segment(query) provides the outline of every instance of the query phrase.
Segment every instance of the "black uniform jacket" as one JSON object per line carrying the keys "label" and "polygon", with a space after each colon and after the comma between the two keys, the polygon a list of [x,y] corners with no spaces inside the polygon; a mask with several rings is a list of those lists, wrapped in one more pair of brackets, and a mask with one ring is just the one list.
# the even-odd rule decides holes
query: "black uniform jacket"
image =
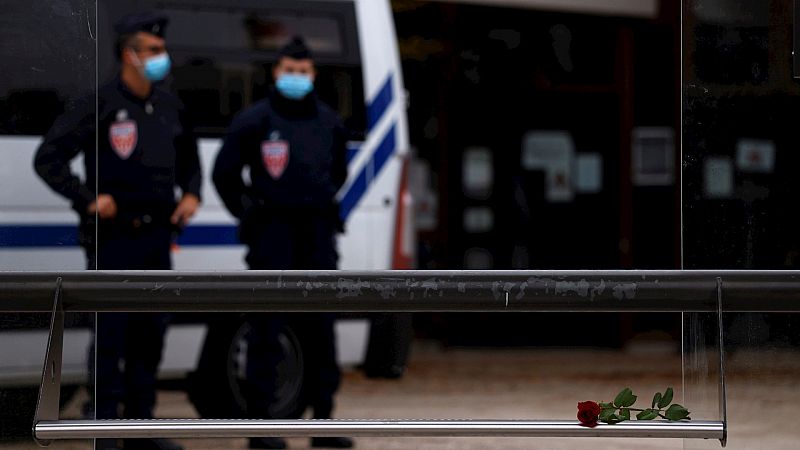
{"label": "black uniform jacket", "polygon": [[[346,144],[347,134],[341,119],[335,111],[317,99],[313,93],[300,101],[287,100],[273,90],[268,97],[256,103],[236,117],[230,127],[221,150],[217,157],[213,173],[213,181],[223,201],[232,214],[243,220],[253,210],[309,212],[316,211],[331,213],[337,219],[335,196],[347,177],[346,158]],[[250,183],[246,185],[242,176],[242,168],[249,167]]]}
{"label": "black uniform jacket", "polygon": [[[98,89],[97,96],[89,95],[69,105],[66,112],[55,122],[37,151],[34,163],[36,171],[53,190],[72,201],[74,210],[85,216],[88,205],[96,198],[96,193],[113,195],[121,217],[148,214],[158,218],[169,217],[176,206],[175,185],[179,186],[183,192],[200,196],[201,172],[196,140],[190,128],[183,119],[182,104],[177,97],[155,86],[148,99],[136,98],[118,78]],[[84,184],[70,169],[70,161],[81,152],[85,155],[86,179]]]}

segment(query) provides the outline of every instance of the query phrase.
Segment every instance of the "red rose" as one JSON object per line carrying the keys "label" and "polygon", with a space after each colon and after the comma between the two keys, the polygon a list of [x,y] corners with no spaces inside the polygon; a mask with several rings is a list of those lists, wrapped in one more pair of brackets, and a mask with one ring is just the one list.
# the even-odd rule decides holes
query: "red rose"
{"label": "red rose", "polygon": [[598,417],[601,411],[600,406],[596,402],[590,401],[578,402],[578,410],[577,417],[581,425],[589,427],[595,427],[598,421]]}

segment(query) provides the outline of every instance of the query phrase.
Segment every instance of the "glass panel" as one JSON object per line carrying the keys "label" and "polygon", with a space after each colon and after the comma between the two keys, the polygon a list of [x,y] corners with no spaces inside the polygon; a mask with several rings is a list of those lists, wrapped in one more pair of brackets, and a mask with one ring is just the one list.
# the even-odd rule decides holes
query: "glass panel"
{"label": "glass panel", "polygon": [[[800,339],[800,323],[794,314],[740,313],[725,313],[723,317],[727,400],[728,435],[727,448],[739,449],[762,448],[791,448],[797,440],[789,412],[800,398],[793,386],[794,381],[800,373],[800,360],[797,350]],[[711,336],[715,332],[716,314],[684,314],[684,379],[687,390],[686,402],[704,415],[693,415],[693,418],[718,418],[717,387],[718,375],[718,336]],[[706,449],[719,448],[719,442],[684,440],[684,449]],[[770,420],[757,420],[768,416]]]}
{"label": "glass panel", "polygon": [[[310,44],[321,56],[317,89],[321,97],[343,116],[354,135],[346,138],[364,143],[350,151],[351,181],[341,199],[354,207],[347,237],[363,229],[372,241],[341,246],[341,251],[359,255],[369,245],[373,259],[353,265],[369,269],[388,268],[394,241],[395,209],[402,184],[400,151],[408,147],[411,129],[425,133],[417,137],[435,175],[442,215],[432,222],[431,259],[424,267],[451,268],[575,268],[675,266],[675,183],[635,192],[630,175],[634,126],[672,127],[677,116],[671,95],[652,95],[650,86],[671,86],[676,71],[654,55],[675,55],[672,16],[655,19],[653,12],[631,18],[574,15],[574,10],[543,11],[463,5],[424,4],[397,6],[398,10],[421,11],[401,33],[409,42],[402,57],[408,67],[377,71],[372,69],[394,58],[394,35],[382,46],[370,47],[378,35],[358,40],[353,7],[339,8],[338,2],[308,2],[297,15],[295,2],[271,2],[287,10],[245,22],[243,11],[265,3],[253,1],[232,2],[223,9],[213,0],[129,1],[105,0],[99,6],[97,60],[83,81],[106,83],[118,73],[114,25],[121,15],[151,7],[174,17],[166,37],[174,68],[161,87],[181,99],[189,121],[167,131],[176,135],[195,134],[204,175],[202,208],[189,227],[164,232],[167,251],[148,255],[145,263],[133,263],[136,253],[152,247],[143,240],[123,248],[107,227],[97,241],[96,267],[107,269],[235,270],[245,268],[244,247],[239,243],[235,219],[228,213],[209,180],[223,134],[237,114],[268,93],[276,43],[269,40],[278,21],[299,31],[310,12],[330,11],[337,19],[312,21]],[[581,374],[601,365],[606,383],[580,379],[586,398],[605,399],[621,387],[618,366],[630,363],[636,375],[647,375],[660,344],[669,348],[664,371],[655,380],[631,385],[638,392],[652,393],[654,383],[678,386],[673,319],[660,331],[662,317],[604,316],[618,333],[571,335],[589,329],[596,317],[520,315],[507,322],[499,317],[444,320],[438,340],[453,343],[468,336],[465,353],[444,351],[438,343],[413,366],[431,392],[445,393],[446,405],[430,397],[402,403],[408,391],[396,393],[393,402],[407,408],[427,403],[438,414],[454,417],[471,405],[497,400],[489,411],[498,415],[562,418],[574,415],[574,402],[546,396],[562,379],[536,371],[546,382],[534,386],[542,396],[531,411],[520,401],[519,379],[555,360],[562,368],[582,359]],[[137,109],[112,104],[101,93],[96,104],[100,167],[83,175],[96,174],[103,193],[111,180],[125,185],[165,176],[163,154],[135,152],[148,139],[147,116],[164,118],[159,103],[141,101]],[[182,380],[181,367],[191,367],[211,317],[173,318],[166,332],[161,381]],[[151,360],[159,353],[166,316],[132,314],[100,317],[96,334],[105,347],[123,351],[119,333],[132,328],[151,342],[139,342]],[[563,129],[570,142],[564,155],[545,170],[520,170],[528,132],[546,133]],[[139,239],[165,218],[163,209],[153,213],[132,208],[148,202],[117,195],[117,223]],[[358,410],[368,391],[384,389],[389,384],[377,382],[344,390],[342,416],[384,416],[385,404],[373,398],[372,410]],[[609,341],[610,352],[514,349],[507,352],[481,350],[488,342],[524,346],[598,345],[598,341]],[[468,159],[461,149],[492,149],[477,162],[481,188],[466,206],[468,164],[447,164]],[[408,127],[402,112],[405,99],[401,77],[409,66],[418,105],[415,118],[427,126]],[[161,392],[155,414],[159,416],[197,415],[179,394]],[[664,138],[642,154],[659,163],[642,165],[648,174],[668,172],[669,145]],[[447,240],[448,226],[465,222],[491,228],[473,241],[453,232],[452,246]],[[138,64],[160,50],[156,44],[129,41]],[[241,380],[240,362],[247,342],[237,337],[234,355],[225,347],[226,362],[237,362],[236,380]],[[114,165],[139,159],[154,173],[114,171]],[[114,382],[102,371],[119,369],[119,360],[99,356],[98,380]],[[449,393],[439,382],[454,370],[464,383]],[[468,207],[491,213],[491,226],[482,212],[475,220],[462,220]],[[329,36],[338,28],[327,51],[313,33]],[[371,30],[392,30],[392,24],[368,20]],[[369,64],[362,65],[358,48],[371,48]],[[371,332],[380,324],[401,318],[373,317]],[[56,252],[48,251],[41,260],[57,264]],[[381,167],[391,167],[395,176],[381,175]],[[458,399],[465,391],[477,394],[467,401]],[[67,15],[83,24],[82,13]],[[172,186],[157,193],[172,197]],[[388,245],[373,245],[379,234]],[[145,186],[147,192],[159,189],[155,182]],[[374,181],[387,179],[394,183],[387,187]],[[408,409],[395,411],[400,416],[409,417]],[[519,410],[503,409],[513,401]],[[625,442],[606,442],[615,449]],[[433,40],[425,28],[432,22]],[[80,251],[73,260],[83,266]]]}
{"label": "glass panel", "polygon": [[[492,255],[492,269],[678,268],[680,264],[679,201],[677,136],[680,113],[680,2],[621,2],[610,7],[602,2],[460,1],[416,5],[411,2],[393,2],[406,88],[410,91],[409,134],[420,159],[427,161],[440,182],[438,195],[441,214],[438,228],[420,233],[421,266],[451,269],[466,268],[464,254],[474,248],[484,248]],[[492,164],[491,195],[470,189],[475,177],[473,154],[475,148],[489,149]],[[476,207],[489,207],[495,215],[492,231],[477,236],[468,229],[464,212]],[[573,14],[609,8],[609,15]],[[640,7],[656,12],[650,16],[633,12]],[[620,21],[621,9],[633,16]],[[635,163],[645,178],[636,176]],[[650,135],[640,135],[641,130],[652,130]]]}
{"label": "glass panel", "polygon": [[[683,388],[682,404],[690,409],[692,420],[700,420],[719,421],[723,420],[720,409],[721,387],[719,337],[719,313],[683,313],[683,342],[682,346]],[[719,448],[721,444],[717,441],[707,441],[687,439],[683,441],[685,449],[702,449]]]}
{"label": "glass panel", "polygon": [[[30,5],[19,2],[4,5],[5,12],[0,22],[0,56],[4,62],[0,83],[0,150],[4,156],[0,171],[0,270],[80,270],[86,266],[77,231],[79,218],[69,207],[88,204],[93,198],[92,190],[85,187],[87,172],[95,172],[92,161],[84,162],[81,150],[93,150],[94,132],[74,134],[75,124],[84,119],[91,121],[90,112],[94,107],[95,75],[95,9],[93,1],[66,0],[53,3]],[[46,145],[42,146],[44,136],[50,133]],[[71,169],[73,177],[66,174]]]}
{"label": "glass panel", "polygon": [[[793,314],[751,314],[729,313],[724,316],[726,339],[725,343],[726,357],[726,378],[728,382],[728,448],[747,449],[758,447],[791,448],[797,440],[798,433],[789,414],[800,399],[800,393],[793,388],[794,382],[800,374],[800,355],[797,350],[800,343],[800,317]],[[770,420],[756,419],[769,416]]]}
{"label": "glass panel", "polygon": [[[94,239],[94,228],[86,218],[88,205],[95,200],[93,182],[88,177],[95,172],[94,161],[82,156],[93,153],[95,142],[93,118],[96,88],[96,9],[94,0],[60,0],[45,2],[4,2],[0,19],[0,58],[3,62],[0,72],[0,154],[4,155],[0,169],[0,271],[64,271],[86,269],[86,254],[80,244]],[[51,314],[0,314],[0,449],[35,449],[31,431],[42,373]],[[66,314],[61,395],[61,418],[94,418],[94,408],[89,395],[93,390],[91,376],[94,314]],[[70,442],[69,449],[92,449],[91,441]],[[83,233],[81,240],[78,230],[81,221]]]}
{"label": "glass panel", "polygon": [[[269,2],[242,0],[225,4],[203,0],[153,1],[103,0],[98,3],[99,30],[98,55],[99,76],[98,113],[99,192],[113,196],[117,208],[113,217],[99,220],[97,267],[103,270],[231,270],[276,268],[331,269],[336,267],[285,267],[291,257],[285,248],[278,252],[279,266],[264,267],[261,260],[245,260],[246,250],[237,231],[238,221],[222,201],[211,175],[225,135],[235,118],[267,97],[275,101],[273,70],[281,46],[297,32],[303,35],[316,62],[315,94],[344,120],[344,128],[336,123],[335,134],[327,134],[334,123],[327,108],[313,109],[328,115],[309,132],[254,127],[265,136],[248,136],[247,158],[239,169],[247,192],[253,193],[255,183],[281,179],[283,172],[327,180],[340,174],[306,173],[316,157],[327,158],[323,151],[305,156],[295,149],[294,135],[327,145],[349,141],[348,161],[369,161],[364,178],[371,181],[383,165],[397,161],[384,154],[399,145],[392,112],[400,94],[383,71],[378,85],[369,85],[369,103],[352,2]],[[237,313],[225,316],[103,313],[97,316],[97,418],[198,417],[246,417],[249,325]],[[399,190],[390,190],[376,202],[381,207],[357,217],[374,229],[389,230]],[[334,230],[339,219],[330,204],[313,204],[314,211],[333,223],[319,231],[331,235],[317,239],[327,244],[335,261]],[[174,224],[172,218],[190,194],[199,194],[203,203],[192,220]],[[160,81],[151,64],[166,51],[172,64],[168,74]],[[297,120],[309,120],[308,110],[298,110],[296,104],[281,110]],[[269,217],[269,205],[254,195],[258,221]],[[289,354],[278,370],[297,372]],[[364,334],[368,328],[364,319],[347,333]],[[283,192],[305,201],[296,181],[293,188]],[[378,247],[376,259],[392,260],[385,247]],[[385,263],[367,262],[368,268],[389,268]],[[269,354],[267,363],[281,359],[277,354]],[[288,346],[293,340],[282,337],[280,345]],[[198,160],[203,182],[197,183]],[[383,232],[387,241],[394,237]]]}
{"label": "glass panel", "polygon": [[795,268],[798,242],[796,230],[800,219],[797,209],[790,206],[800,187],[793,170],[799,141],[794,131],[798,118],[798,84],[792,78],[792,1],[686,0],[684,4],[684,150],[683,161],[684,267],[704,269],[720,268],[763,269]]}
{"label": "glass panel", "polygon": [[[683,267],[689,269],[798,269],[798,210],[793,206],[800,188],[795,171],[799,141],[795,131],[800,115],[800,89],[793,75],[797,69],[794,65],[797,2],[790,0],[683,0],[684,107],[682,171],[683,185]],[[798,342],[797,317],[790,314],[726,313],[724,317],[726,372],[728,399],[728,448],[790,448],[797,439],[795,428],[784,411],[797,401],[791,380],[797,376],[796,351]],[[685,448],[713,448],[712,443],[691,442]]]}

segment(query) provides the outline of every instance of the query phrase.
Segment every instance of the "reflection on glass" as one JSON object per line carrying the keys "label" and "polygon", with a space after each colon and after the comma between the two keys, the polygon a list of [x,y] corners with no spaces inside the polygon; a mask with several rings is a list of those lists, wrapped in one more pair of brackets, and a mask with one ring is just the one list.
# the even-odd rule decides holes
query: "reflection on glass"
{"label": "reflection on glass", "polygon": [[[0,271],[52,271],[81,270],[87,266],[78,235],[79,216],[71,209],[72,201],[58,194],[45,184],[34,169],[35,155],[45,136],[59,116],[76,108],[78,99],[95,96],[95,50],[96,26],[94,1],[67,0],[56,2],[4,2],[0,25],[0,60],[4,61],[0,75],[0,154],[4,155],[0,169]],[[0,449],[36,449],[31,437],[31,429],[41,378],[50,319],[49,314],[0,314]],[[93,314],[68,314],[64,342],[64,361],[61,397],[62,418],[91,418],[95,414],[87,393],[92,391],[89,370],[89,352],[92,346]],[[69,168],[75,176],[75,185],[81,185],[87,181],[87,168],[82,158],[75,158]],[[77,441],[69,444],[72,449],[90,449],[88,441]],[[87,150],[94,148],[94,134],[86,138],[92,142]]]}
{"label": "reflection on glass", "polygon": [[684,268],[704,268],[779,269],[797,267],[799,214],[791,205],[800,189],[794,169],[799,142],[795,130],[800,114],[800,87],[792,78],[791,54],[793,44],[791,19],[793,3],[787,0],[764,2],[733,0],[710,1],[686,0],[684,11],[684,94],[685,98],[683,155],[684,207]]}
{"label": "reflection on glass", "polygon": [[467,270],[489,270],[493,264],[491,252],[483,248],[469,248],[464,255],[464,268]]}
{"label": "reflection on glass", "polygon": [[465,210],[464,215],[464,229],[471,233],[490,232],[494,225],[494,216],[492,210],[488,208],[475,207]]}
{"label": "reflection on glass", "polygon": [[[75,108],[74,100],[94,93],[95,84],[95,28],[94,5],[89,2],[66,1],[55,5],[45,4],[29,5],[18,3],[4,5],[4,14],[0,28],[0,57],[5,62],[0,79],[0,148],[4,157],[0,172],[0,270],[79,270],[85,267],[77,233],[78,217],[70,211],[71,202],[51,190],[37,175],[33,168],[34,154],[53,123],[63,112]],[[75,160],[72,167],[80,182],[86,181],[86,170],[81,160]]]}
{"label": "reflection on glass", "polygon": [[463,191],[466,196],[480,200],[486,200],[491,196],[494,182],[494,168],[491,149],[485,148],[471,148],[466,150],[465,149],[462,173],[463,181]]}
{"label": "reflection on glass", "polygon": [[[348,268],[389,268],[398,186],[391,186],[390,195],[366,195],[381,168],[376,149],[408,149],[409,134],[426,127],[405,127],[401,74],[408,77],[414,100],[411,121],[440,124],[416,138],[441,185],[441,215],[432,220],[427,245],[438,249],[425,267],[492,269],[497,268],[530,268],[673,267],[675,214],[671,206],[677,187],[671,181],[660,189],[634,191],[630,177],[631,131],[635,125],[673,126],[675,118],[671,88],[676,70],[663,62],[676,53],[669,16],[656,20],[654,2],[629,18],[576,15],[568,9],[548,12],[472,6],[399,5],[411,13],[398,33],[406,40],[402,66],[374,76],[372,57],[357,51],[377,41],[375,33],[359,33],[353,9],[335,8],[317,18],[323,2],[313,3],[316,8],[296,11],[294,2],[282,2],[287,11],[245,11],[232,2],[223,9],[206,1],[145,2],[108,0],[100,3],[100,83],[117,74],[112,24],[123,14],[147,2],[173,18],[168,47],[174,68],[162,86],[181,99],[196,134],[202,168],[210,169],[232,117],[267,93],[274,50],[294,31],[308,34],[310,45],[326,60],[320,67],[318,93],[342,114],[362,145],[350,154],[354,178],[366,180],[341,246]],[[576,400],[607,399],[632,377],[645,376],[630,387],[641,393],[678,385],[675,351],[657,352],[662,336],[634,343],[621,352],[622,343],[647,334],[653,323],[602,318],[627,331],[571,340],[571,331],[590,328],[585,319],[522,316],[513,326],[481,317],[470,324],[444,320],[426,332],[443,342],[455,342],[469,334],[475,347],[489,342],[533,346],[612,342],[613,350],[443,350],[438,343],[424,343],[407,385],[390,385],[382,380],[359,380],[351,364],[348,376],[363,383],[348,385],[341,398],[344,417],[412,416],[421,404],[432,409],[431,415],[453,417],[482,404],[479,416],[552,418],[572,417]],[[208,409],[194,411],[179,392],[161,392],[156,416],[234,416],[241,413],[243,381],[246,371],[247,327],[235,318],[213,346],[218,355],[204,361],[203,332],[210,340],[209,318],[194,318],[168,326],[159,381],[183,380],[185,374],[206,364],[217,372],[189,396],[196,402],[209,401]],[[204,206],[194,223],[180,232],[171,254],[177,269],[228,270],[245,267],[234,223],[208,183],[201,188]],[[132,141],[146,118],[134,117],[132,109],[113,107],[97,126],[98,140],[125,161],[138,157]],[[525,167],[526,132],[560,130],[570,144],[551,148],[543,167]],[[129,252],[109,247],[98,268],[149,268],[130,263]],[[658,143],[647,152],[657,164],[644,166],[647,173],[667,171],[670,144]],[[138,229],[149,226],[155,217],[137,211],[125,220]],[[363,343],[366,327],[363,319],[358,327],[339,332]],[[344,339],[340,354],[364,352],[363,346]],[[73,172],[84,181],[90,174],[76,157],[71,163]],[[47,213],[70,215],[68,205],[59,199]],[[54,250],[37,256],[63,269]],[[460,150],[450,154],[450,149],[491,149],[476,158]],[[142,62],[161,51],[133,49]],[[460,174],[459,159],[474,162],[473,170]],[[83,25],[83,13],[66,14],[74,20],[72,26]],[[144,114],[158,113],[158,105],[143,103]],[[75,246],[72,263],[83,267],[82,255]],[[7,260],[18,267],[27,260],[16,254]],[[42,134],[61,111],[42,121]],[[32,103],[15,98],[10,111]],[[284,336],[280,344],[291,350],[292,338]],[[49,105],[48,95],[33,98],[41,105]],[[162,329],[147,325],[150,339]],[[393,171],[401,172],[395,158],[389,159]],[[124,328],[107,317],[106,327]],[[219,448],[230,446],[226,441],[209,444]],[[104,234],[99,245],[114,242]],[[31,155],[19,167],[30,168]],[[650,373],[657,362],[664,371]],[[15,179],[16,170],[1,179]],[[59,234],[53,242],[68,242]],[[152,340],[144,347],[160,348]],[[226,397],[214,404],[216,394]],[[374,244],[379,234],[384,245]]]}
{"label": "reflection on glass", "polygon": [[674,181],[674,166],[675,156],[674,133],[671,128],[647,127],[640,127],[633,130],[633,171],[634,183],[639,186],[658,186],[671,185]]}

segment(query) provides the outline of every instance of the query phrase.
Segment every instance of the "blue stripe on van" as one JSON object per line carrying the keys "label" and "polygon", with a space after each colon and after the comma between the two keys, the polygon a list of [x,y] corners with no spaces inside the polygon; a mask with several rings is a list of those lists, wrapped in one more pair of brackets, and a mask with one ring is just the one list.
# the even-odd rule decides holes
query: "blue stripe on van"
{"label": "blue stripe on van", "polygon": [[392,85],[393,77],[390,73],[385,82],[375,97],[369,105],[367,105],[367,120],[368,130],[371,130],[380,120],[385,114],[393,100],[393,92]]}
{"label": "blue stripe on van", "polygon": [[[12,225],[0,226],[0,248],[67,247],[74,247],[78,245],[77,225],[60,225]],[[185,229],[178,239],[178,244],[188,246],[215,246],[238,245],[237,228],[233,225],[191,225]]]}
{"label": "blue stripe on van", "polygon": [[386,163],[390,158],[396,149],[396,125],[394,123],[379,144],[376,149],[371,159],[366,163],[342,198],[340,204],[340,217],[345,221],[364,195],[374,180],[378,177]]}
{"label": "blue stripe on van", "polygon": [[176,242],[180,245],[191,246],[207,246],[230,245],[240,245],[237,235],[237,227],[234,225],[191,225],[185,229]]}
{"label": "blue stripe on van", "polygon": [[356,143],[354,142],[348,142],[346,150],[346,160],[347,164],[350,164],[356,156],[361,148],[361,142]]}
{"label": "blue stripe on van", "polygon": [[78,245],[78,240],[77,225],[6,225],[0,227],[0,248],[5,247],[16,247],[20,248],[39,247],[72,247]]}
{"label": "blue stripe on van", "polygon": [[[367,111],[367,131],[372,130],[386,114],[393,100],[393,75],[390,73],[383,85],[371,102],[366,105]],[[346,160],[349,165],[352,162],[363,147],[362,142],[349,142],[347,147]]]}

